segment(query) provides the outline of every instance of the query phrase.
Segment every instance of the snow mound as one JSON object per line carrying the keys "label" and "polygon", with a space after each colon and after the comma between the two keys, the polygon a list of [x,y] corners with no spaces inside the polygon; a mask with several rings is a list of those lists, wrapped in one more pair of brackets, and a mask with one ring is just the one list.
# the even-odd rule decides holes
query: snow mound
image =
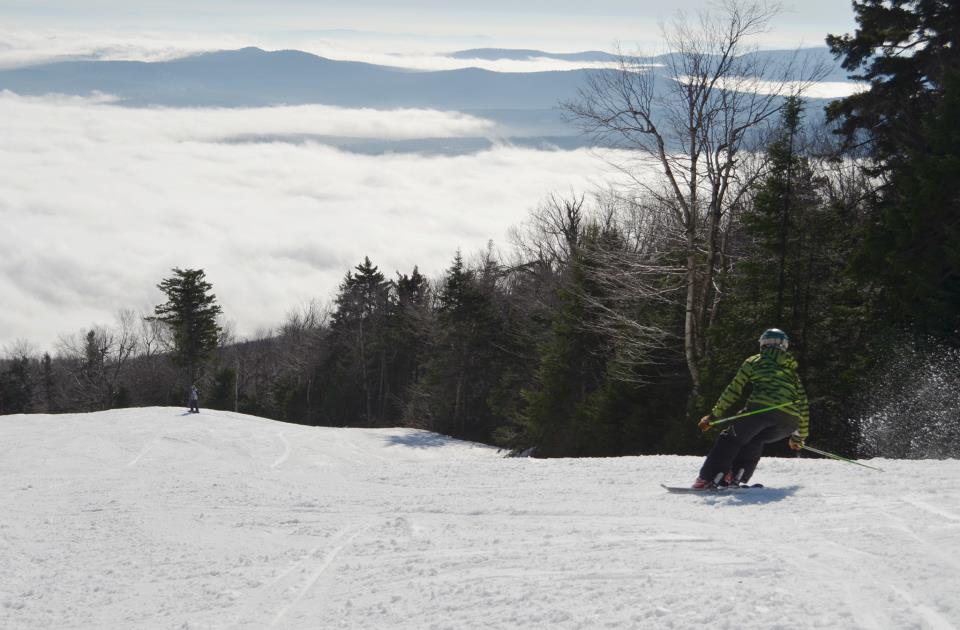
{"label": "snow mound", "polygon": [[688,484],[700,464],[697,458],[673,457],[561,460],[505,459],[494,448],[409,429],[345,429],[302,427],[222,411],[188,415],[178,409],[152,408],[70,415],[0,416],[0,627],[7,628],[633,628],[956,628],[960,622],[960,461],[873,460],[885,473],[827,460],[763,460],[757,478],[769,487],[727,495],[669,495],[658,483]]}

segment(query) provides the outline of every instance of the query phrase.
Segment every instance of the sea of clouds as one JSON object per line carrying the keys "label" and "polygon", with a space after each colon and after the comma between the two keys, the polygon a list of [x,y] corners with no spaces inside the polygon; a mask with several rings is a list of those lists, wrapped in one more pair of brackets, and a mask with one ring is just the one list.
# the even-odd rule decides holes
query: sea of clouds
{"label": "sea of clouds", "polygon": [[[353,154],[304,138],[330,136],[376,140],[483,137],[494,135],[492,122],[460,113],[423,110],[351,110],[321,106],[226,109],[123,108],[108,95],[80,98],[57,96],[33,98],[0,91],[0,115],[4,133],[0,148],[0,220],[5,238],[0,251],[0,349],[22,338],[49,349],[58,335],[112,320],[120,308],[149,309],[162,299],[155,285],[173,267],[204,267],[227,314],[242,335],[280,322],[286,312],[307,300],[330,298],[347,270],[368,256],[388,274],[415,266],[433,276],[445,269],[458,248],[469,254],[492,240],[503,244],[507,231],[552,193],[584,192],[619,177],[595,151],[546,151],[498,145],[489,150],[460,155]],[[356,31],[257,33],[230,30],[91,28],[38,27],[37,22],[0,24],[0,68],[67,59],[163,61],[201,52],[256,45],[266,49],[295,48],[330,57],[427,70],[474,66],[500,71],[564,70],[597,65],[545,59],[519,61],[455,59],[445,53],[465,48],[524,42],[538,48],[527,30],[491,38],[402,37]],[[586,49],[570,41],[560,50]]]}
{"label": "sea of clouds", "polygon": [[329,35],[305,33],[282,37],[259,34],[203,33],[152,31],[75,30],[26,28],[14,29],[0,25],[0,68],[10,68],[75,59],[140,61],[149,62],[167,61],[191,55],[220,50],[234,50],[253,45],[270,51],[291,48],[331,59],[353,61],[425,71],[439,71],[473,67],[500,72],[530,72],[559,71],[607,67],[605,63],[558,60],[544,57],[519,60],[507,59],[461,59],[448,55],[466,46],[478,47],[493,45],[488,40],[466,41],[444,39],[412,41],[408,38],[385,38],[378,41],[376,35],[348,37],[344,34],[333,33]]}
{"label": "sea of clouds", "polygon": [[433,276],[448,266],[458,247],[468,254],[483,248],[490,239],[502,244],[510,227],[520,223],[549,193],[591,190],[615,176],[594,151],[545,151],[504,146],[470,154],[451,156],[404,153],[373,155],[352,154],[315,142],[234,142],[237,137],[328,135],[393,139],[480,136],[490,130],[490,122],[454,112],[349,110],[320,106],[243,109],[181,109],[125,108],[112,104],[110,97],[26,97],[0,92],[0,119],[4,120],[4,141],[0,146],[0,217],[6,239],[0,251],[0,292],[5,298],[0,314],[0,347],[24,338],[48,348],[59,334],[75,332],[94,323],[109,323],[120,308],[148,309],[163,300],[155,285],[175,266],[205,269],[225,312],[241,334],[280,323],[286,312],[310,299],[330,299],[347,270],[368,256],[388,274],[418,267]]}

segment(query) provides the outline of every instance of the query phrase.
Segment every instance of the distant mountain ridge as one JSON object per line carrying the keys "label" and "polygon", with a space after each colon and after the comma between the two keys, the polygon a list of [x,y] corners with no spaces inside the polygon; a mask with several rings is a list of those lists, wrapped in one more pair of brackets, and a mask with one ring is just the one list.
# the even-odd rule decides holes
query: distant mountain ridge
{"label": "distant mountain ridge", "polygon": [[443,109],[540,109],[553,107],[559,99],[571,97],[583,83],[584,71],[521,73],[501,73],[473,68],[438,71],[419,71],[352,61],[338,61],[303,52],[288,50],[268,52],[255,47],[237,50],[206,53],[169,61],[155,62],[121,61],[65,61],[0,71],[0,88],[31,95],[48,93],[87,94],[96,91],[117,95],[127,105],[234,106],[317,103],[348,107],[429,107]]}
{"label": "distant mountain ridge", "polygon": [[[517,61],[530,61],[538,59],[548,59],[584,63],[607,63],[619,61],[621,56],[613,53],[600,51],[589,51],[570,53],[553,53],[531,49],[476,48],[449,53],[447,57],[463,60],[478,59],[488,61],[506,60]],[[821,80],[844,82],[849,81],[844,70],[840,66],[839,62],[835,60],[827,47],[822,46],[791,50],[767,50],[748,53],[744,56],[762,62],[787,64],[793,61],[801,65],[822,64],[827,70],[826,76]],[[656,66],[665,64],[669,60],[671,53],[661,55],[632,57],[627,55],[634,63]]]}
{"label": "distant mountain ridge", "polygon": [[[63,61],[0,71],[0,89],[26,95],[60,94],[83,95],[99,92],[116,96],[123,106],[222,107],[250,107],[280,105],[320,104],[350,108],[418,108],[461,111],[496,121],[495,137],[550,137],[553,144],[557,138],[577,136],[577,130],[563,121],[558,104],[576,98],[592,74],[611,71],[596,69],[518,73],[469,68],[438,71],[423,71],[352,61],[333,60],[297,50],[266,51],[253,47],[199,54],[174,60],[154,62],[120,61]],[[546,56],[556,58],[613,58],[608,53],[590,52],[559,55],[532,50],[475,49],[453,53],[469,59],[473,55],[516,59]],[[775,62],[794,52],[774,51],[760,54]],[[669,84],[665,81],[657,82],[660,90]],[[824,51],[814,49],[814,55],[822,56]]]}
{"label": "distant mountain ridge", "polygon": [[502,73],[474,68],[438,71],[419,71],[352,61],[339,61],[291,50],[268,52],[255,47],[207,53],[164,62],[107,61],[66,61],[0,71],[0,89],[26,95],[60,94],[85,95],[98,92],[114,95],[126,106],[222,107],[252,107],[278,105],[321,104],[352,108],[420,108],[461,111],[489,117],[501,124],[497,135],[552,136],[573,134],[556,109],[559,102],[575,97],[586,81],[586,70],[521,73]]}

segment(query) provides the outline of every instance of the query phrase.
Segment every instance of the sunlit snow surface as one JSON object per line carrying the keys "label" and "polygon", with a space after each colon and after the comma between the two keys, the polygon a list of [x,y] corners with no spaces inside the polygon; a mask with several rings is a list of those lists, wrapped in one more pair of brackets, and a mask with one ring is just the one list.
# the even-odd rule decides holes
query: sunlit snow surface
{"label": "sunlit snow surface", "polygon": [[756,477],[769,487],[730,495],[669,495],[658,483],[690,483],[700,459],[681,457],[558,460],[504,459],[493,449],[408,429],[367,430],[300,427],[219,411],[184,416],[178,409],[151,408],[82,415],[0,417],[0,628],[39,628],[954,628],[960,624],[960,461],[871,461],[887,473],[825,460],[764,460]]}

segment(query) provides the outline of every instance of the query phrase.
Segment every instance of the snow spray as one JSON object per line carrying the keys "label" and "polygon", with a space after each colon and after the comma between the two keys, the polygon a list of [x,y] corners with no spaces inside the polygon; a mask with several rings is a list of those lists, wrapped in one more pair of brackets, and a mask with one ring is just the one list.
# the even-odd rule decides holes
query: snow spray
{"label": "snow spray", "polygon": [[860,435],[860,452],[862,456],[909,459],[960,457],[960,354],[960,350],[930,342],[922,343],[901,341],[892,345],[891,360],[870,379],[871,387],[863,392],[862,408],[869,411],[856,420]]}

